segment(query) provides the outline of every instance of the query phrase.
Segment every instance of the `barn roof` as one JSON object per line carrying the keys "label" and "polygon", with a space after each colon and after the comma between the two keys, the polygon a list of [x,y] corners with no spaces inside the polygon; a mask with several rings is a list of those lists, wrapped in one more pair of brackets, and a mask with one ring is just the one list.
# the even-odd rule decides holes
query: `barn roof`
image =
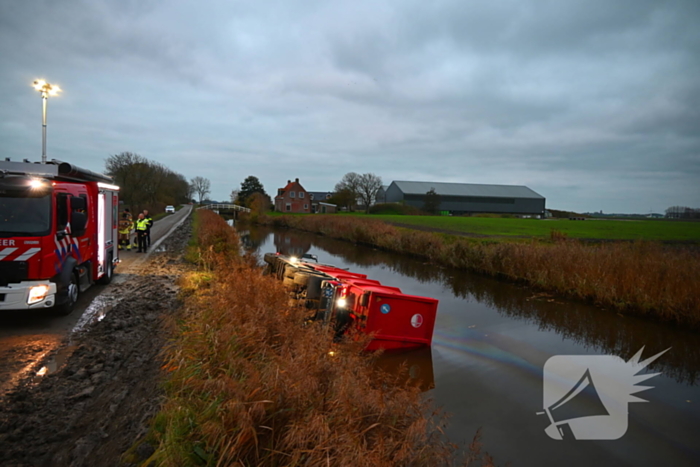
{"label": "barn roof", "polygon": [[461,183],[427,182],[413,181],[395,181],[391,183],[394,184],[405,194],[419,194],[424,195],[433,187],[438,195],[447,196],[495,197],[520,198],[534,198],[543,199],[545,198],[526,186],[477,184]]}

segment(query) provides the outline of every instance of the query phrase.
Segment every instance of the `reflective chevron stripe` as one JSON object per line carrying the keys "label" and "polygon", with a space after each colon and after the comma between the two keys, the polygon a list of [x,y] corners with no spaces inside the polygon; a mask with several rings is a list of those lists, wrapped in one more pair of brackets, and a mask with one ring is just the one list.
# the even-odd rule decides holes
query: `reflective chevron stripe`
{"label": "reflective chevron stripe", "polygon": [[30,248],[30,249],[20,256],[14,259],[14,261],[25,261],[29,259],[33,256],[40,251],[40,248]]}
{"label": "reflective chevron stripe", "polygon": [[17,248],[6,248],[0,251],[0,261],[4,259],[8,256],[12,254],[13,252],[17,250]]}

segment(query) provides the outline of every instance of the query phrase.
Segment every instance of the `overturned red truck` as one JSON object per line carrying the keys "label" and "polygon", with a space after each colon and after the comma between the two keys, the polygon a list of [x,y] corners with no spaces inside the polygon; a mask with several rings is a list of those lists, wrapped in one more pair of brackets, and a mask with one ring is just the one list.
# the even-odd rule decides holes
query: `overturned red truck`
{"label": "overturned red truck", "polygon": [[116,246],[117,232],[118,188],[109,177],[56,160],[47,163],[15,162],[7,159],[0,162],[0,310],[50,309],[59,314],[69,314],[73,309],[80,293],[96,282],[109,283],[119,259]]}
{"label": "overturned red truck", "polygon": [[379,281],[368,279],[366,275],[355,273],[329,265],[324,265],[305,260],[315,259],[311,254],[300,258],[282,255],[278,253],[268,253],[263,256],[267,265],[267,272],[281,279],[295,299],[301,300],[308,308],[315,311],[313,319],[334,324],[337,337],[353,329],[373,336],[366,350],[376,350],[382,348],[386,350],[418,348],[431,345],[438,303],[437,299],[403,294],[399,288],[382,285]]}

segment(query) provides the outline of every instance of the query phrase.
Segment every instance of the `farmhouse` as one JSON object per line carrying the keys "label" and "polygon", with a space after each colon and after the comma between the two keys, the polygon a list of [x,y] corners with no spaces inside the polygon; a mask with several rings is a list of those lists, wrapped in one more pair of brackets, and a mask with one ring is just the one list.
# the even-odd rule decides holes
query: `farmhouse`
{"label": "farmhouse", "polygon": [[545,198],[526,186],[430,182],[402,181],[393,181],[385,191],[385,199],[387,203],[401,203],[423,209],[426,193],[433,188],[439,196],[440,202],[438,210],[443,212],[447,211],[453,214],[486,213],[504,213],[522,215],[532,215],[543,216],[545,212]]}
{"label": "farmhouse", "polygon": [[281,212],[304,213],[310,213],[310,200],[307,192],[299,182],[297,177],[292,183],[291,179],[287,181],[287,185],[283,188],[278,189],[277,195],[275,198],[275,210]]}

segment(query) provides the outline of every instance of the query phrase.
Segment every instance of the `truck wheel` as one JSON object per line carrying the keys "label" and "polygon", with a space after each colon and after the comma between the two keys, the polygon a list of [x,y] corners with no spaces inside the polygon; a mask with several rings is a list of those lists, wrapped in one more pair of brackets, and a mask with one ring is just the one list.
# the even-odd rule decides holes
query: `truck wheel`
{"label": "truck wheel", "polygon": [[272,265],[274,265],[278,257],[279,256],[273,253],[266,253],[264,256],[264,261],[269,264]]}
{"label": "truck wheel", "polygon": [[304,272],[299,271],[301,272],[297,272],[294,276],[294,283],[301,286],[305,287],[307,286],[309,282],[311,277],[325,277],[319,274],[316,274]]}
{"label": "truck wheel", "polygon": [[306,287],[306,299],[311,299],[313,300],[321,298],[321,286],[323,281],[328,279],[326,277],[320,276],[309,276],[308,281]]}
{"label": "truck wheel", "polygon": [[55,310],[56,314],[62,316],[66,316],[72,313],[74,309],[80,294],[80,289],[77,274],[73,273],[71,276],[71,281],[68,287],[68,297],[67,301],[63,304],[56,307]]}
{"label": "truck wheel", "polygon": [[111,253],[108,257],[107,266],[105,273],[98,281],[99,284],[106,285],[110,283],[112,279],[114,266],[113,268],[112,254],[111,256]]}

